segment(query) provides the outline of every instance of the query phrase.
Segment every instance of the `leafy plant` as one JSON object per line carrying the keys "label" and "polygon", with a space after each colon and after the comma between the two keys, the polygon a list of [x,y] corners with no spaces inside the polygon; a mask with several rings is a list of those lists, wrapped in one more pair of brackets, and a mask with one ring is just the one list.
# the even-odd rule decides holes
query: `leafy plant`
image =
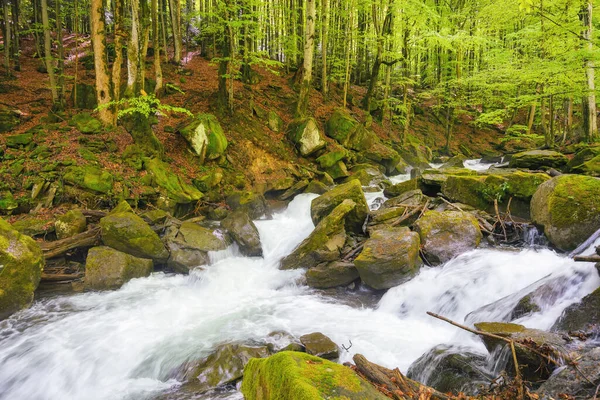
{"label": "leafy plant", "polygon": [[167,113],[181,113],[190,116],[194,116],[191,112],[185,108],[181,107],[177,107],[161,103],[161,101],[153,94],[148,95],[143,89],[140,96],[129,98],[124,98],[118,101],[112,101],[106,104],[98,106],[96,110],[112,107],[116,106],[118,110],[117,117],[119,119],[125,116],[133,114],[140,114],[147,118],[152,115],[163,115]]}

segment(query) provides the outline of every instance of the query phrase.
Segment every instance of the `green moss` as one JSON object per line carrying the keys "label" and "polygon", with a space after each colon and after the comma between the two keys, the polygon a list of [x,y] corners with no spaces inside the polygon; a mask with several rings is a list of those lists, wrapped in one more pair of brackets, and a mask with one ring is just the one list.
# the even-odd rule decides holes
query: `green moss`
{"label": "green moss", "polygon": [[101,132],[103,127],[102,123],[97,119],[93,117],[88,113],[83,112],[73,116],[70,121],[70,125],[75,126],[77,130],[84,134],[95,134]]}
{"label": "green moss", "polygon": [[31,133],[22,133],[24,134],[19,134],[6,137],[6,145],[11,148],[19,148],[27,146],[33,142],[33,134]]}
{"label": "green moss", "polygon": [[113,187],[113,176],[108,172],[94,166],[87,165],[85,166],[75,166],[67,167],[63,177],[64,181],[80,188],[104,194],[109,193]]}
{"label": "green moss", "polygon": [[356,203],[356,206],[346,219],[346,228],[353,232],[362,233],[362,227],[369,211],[360,181],[355,179],[335,187],[319,197],[313,200],[311,204],[311,218],[316,225],[335,208],[345,200],[350,199]]}
{"label": "green moss", "polygon": [[548,207],[551,213],[552,223],[556,228],[562,228],[571,227],[595,219],[600,213],[600,205],[598,199],[600,199],[600,179],[576,175],[563,175],[556,178],[558,183],[555,187],[553,195],[549,199]]}
{"label": "green moss", "polygon": [[218,120],[213,114],[197,114],[193,121],[179,129],[179,133],[186,139],[194,151],[200,158],[202,164],[205,159],[211,160],[222,156],[226,150],[228,145],[228,141]]}
{"label": "green moss", "polygon": [[10,191],[4,191],[0,192],[0,210],[4,212],[9,212],[17,208],[18,207],[18,203],[17,202]]}
{"label": "green moss", "polygon": [[327,136],[332,138],[343,144],[346,143],[348,137],[357,127],[360,124],[354,119],[343,109],[337,109],[330,117],[325,126],[325,132]]}
{"label": "green moss", "polygon": [[376,399],[384,399],[385,397],[377,392],[372,386],[359,378],[352,370],[346,367],[326,360],[303,353],[284,351],[265,359],[251,359],[244,370],[244,378],[242,384],[242,392],[246,400],[281,399],[293,399],[312,400],[329,399],[333,400]]}
{"label": "green moss", "polygon": [[179,203],[188,203],[199,200],[202,196],[202,193],[194,187],[186,183],[178,176],[169,170],[168,165],[156,158],[151,159],[146,159],[144,162],[144,166],[147,171],[152,174],[154,183],[165,191],[169,198]]}
{"label": "green moss", "polygon": [[317,158],[316,160],[319,164],[321,168],[325,169],[334,166],[337,162],[342,160],[347,157],[347,153],[344,149],[339,151],[333,151],[325,154]]}
{"label": "green moss", "polygon": [[490,322],[482,322],[474,324],[476,328],[484,332],[491,333],[502,336],[508,336],[515,333],[523,332],[526,328],[522,325],[512,323]]}

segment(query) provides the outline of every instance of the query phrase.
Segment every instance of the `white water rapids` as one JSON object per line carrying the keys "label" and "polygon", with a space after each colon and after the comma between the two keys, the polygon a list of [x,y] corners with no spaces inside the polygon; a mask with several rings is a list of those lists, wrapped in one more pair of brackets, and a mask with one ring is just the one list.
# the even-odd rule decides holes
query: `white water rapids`
{"label": "white water rapids", "polygon": [[[323,332],[340,345],[352,343],[350,352],[342,351],[341,361],[349,361],[354,353],[364,354],[371,361],[406,371],[409,365],[430,348],[441,343],[456,344],[480,352],[486,352],[478,338],[426,315],[426,311],[433,311],[460,322],[472,311],[514,293],[542,279],[563,276],[570,286],[554,304],[542,307],[542,311],[518,321],[530,327],[549,328],[565,307],[580,299],[600,284],[593,264],[574,262],[549,250],[500,250],[480,249],[463,254],[442,267],[422,269],[419,275],[410,281],[387,292],[376,305],[350,306],[301,284],[302,271],[282,271],[277,268],[280,259],[291,252],[314,229],[310,217],[310,202],[316,196],[304,194],[296,197],[285,210],[270,220],[257,221],[264,251],[264,258],[243,258],[233,250],[212,254],[212,264],[187,276],[156,273],[147,278],[134,279],[118,290],[59,296],[38,301],[29,309],[18,313],[0,323],[0,399],[21,400],[59,400],[147,399],[179,384],[169,374],[187,360],[204,357],[223,342],[261,340],[271,332],[284,330],[296,336],[317,331]],[[582,278],[574,281],[566,279],[576,275]],[[361,299],[360,293],[348,295]]]}

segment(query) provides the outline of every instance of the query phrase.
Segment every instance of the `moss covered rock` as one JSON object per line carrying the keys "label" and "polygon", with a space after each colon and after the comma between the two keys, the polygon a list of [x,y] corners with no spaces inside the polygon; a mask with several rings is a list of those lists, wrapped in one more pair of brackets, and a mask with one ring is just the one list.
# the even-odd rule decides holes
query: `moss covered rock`
{"label": "moss covered rock", "polygon": [[304,193],[311,193],[320,195],[326,193],[328,189],[327,185],[317,180],[313,180],[308,183],[308,184],[304,190]]}
{"label": "moss covered rock", "polygon": [[341,261],[332,261],[334,262],[322,263],[308,270],[306,274],[307,285],[314,288],[324,289],[348,285],[360,277],[354,263]]}
{"label": "moss covered rock", "polygon": [[348,177],[350,175],[344,162],[343,161],[339,161],[334,164],[334,165],[330,167],[325,169],[325,171],[332,179],[337,180],[339,179]]}
{"label": "moss covered rock", "polygon": [[482,236],[477,219],[472,214],[456,211],[447,211],[443,212],[433,211],[427,211],[423,215],[415,224],[415,228],[419,235],[423,252],[427,261],[433,265],[442,264],[464,252],[471,250],[479,246]]}
{"label": "moss covered rock", "polygon": [[0,320],[23,308],[28,307],[33,300],[35,291],[39,283],[44,263],[42,251],[37,243],[30,237],[23,235],[13,228],[5,221],[0,218]]}
{"label": "moss covered rock", "polygon": [[86,258],[85,279],[85,286],[91,289],[103,290],[108,289],[115,289],[120,287],[131,279],[148,276],[153,270],[153,263],[151,259],[140,258],[127,254],[106,246],[98,246],[90,249]]}
{"label": "moss covered rock", "polygon": [[348,367],[304,353],[285,351],[271,356],[265,359],[251,359],[244,370],[244,376],[241,389],[245,400],[287,399],[318,400],[322,399],[355,400],[383,400],[388,398],[381,394],[369,383],[363,380]]}
{"label": "moss covered rock", "polygon": [[156,158],[144,160],[144,168],[151,174],[153,183],[154,183],[162,189],[169,198],[178,203],[185,204],[197,201],[203,196],[201,192],[193,186],[186,183],[169,169],[168,165]]}
{"label": "moss covered rock", "polygon": [[77,210],[71,210],[56,219],[54,225],[56,233],[58,239],[62,239],[70,237],[85,231],[87,226],[87,221],[81,210],[75,209]]}
{"label": "moss covered rock", "polygon": [[258,219],[267,212],[266,200],[262,194],[251,191],[235,191],[226,198],[227,205],[234,211],[244,211],[249,215],[251,219]]}
{"label": "moss covered rock", "polygon": [[282,131],[284,126],[284,122],[279,116],[276,112],[270,110],[267,116],[267,124],[270,129],[275,132],[280,132]]}
{"label": "moss covered rock", "polygon": [[600,155],[594,157],[580,165],[574,167],[570,170],[574,173],[583,174],[596,177],[600,177]]}
{"label": "moss covered rock", "polygon": [[340,150],[338,151],[332,151],[324,154],[317,158],[316,160],[319,165],[322,169],[326,169],[331,167],[335,165],[340,161],[341,161],[347,157],[347,152],[344,150]]}
{"label": "moss covered rock", "polygon": [[81,112],[83,113],[76,114],[72,117],[69,123],[73,126],[80,132],[84,134],[93,134],[100,133],[103,127],[102,123],[97,119],[93,117],[88,113]]}
{"label": "moss covered rock", "polygon": [[391,175],[405,172],[406,164],[400,155],[395,150],[380,142],[378,138],[374,138],[371,145],[363,150],[362,153],[364,157],[385,167],[387,174]]}
{"label": "moss covered rock", "polygon": [[305,348],[306,353],[308,354],[326,359],[334,360],[339,357],[339,348],[330,338],[320,332],[315,332],[313,333],[307,334],[300,337],[300,342]]}
{"label": "moss covered rock", "polygon": [[193,222],[184,222],[179,229],[179,232],[176,238],[180,239],[189,246],[206,252],[211,251],[217,251],[226,249],[229,245],[229,242],[224,234],[218,231],[206,228]]}
{"label": "moss covered rock", "polygon": [[389,198],[397,197],[409,191],[418,189],[418,179],[411,179],[406,181],[386,187],[384,190],[384,195]]}
{"label": "moss covered rock", "polygon": [[465,162],[467,158],[465,156],[461,155],[457,155],[452,157],[441,166],[440,169],[455,168],[464,168],[464,162]]}
{"label": "moss covered rock", "polygon": [[33,142],[33,133],[23,133],[21,134],[12,135],[6,137],[6,147],[13,148],[17,149],[25,147],[29,145]]}
{"label": "moss covered rock", "polygon": [[230,214],[221,222],[221,226],[226,229],[239,246],[242,253],[247,256],[262,256],[262,249],[258,230],[255,225],[249,217],[247,213],[241,211],[237,211]]}
{"label": "moss covered rock", "polygon": [[364,222],[368,214],[369,210],[361,185],[360,181],[356,180],[351,181],[337,186],[312,201],[311,206],[311,219],[316,226],[321,220],[346,199],[350,199],[355,203],[355,207],[346,218],[346,228],[351,232],[362,233]]}
{"label": "moss covered rock", "polygon": [[105,245],[126,253],[137,257],[153,259],[158,262],[166,262],[169,256],[169,253],[158,236],[146,222],[140,217],[130,212],[120,212],[110,214],[102,218],[100,222],[102,240]]}
{"label": "moss covered rock", "polygon": [[587,239],[590,235],[600,228],[600,179],[596,178],[578,175],[560,175],[541,185],[534,195],[531,201],[531,214],[532,220],[537,226],[542,226],[546,235],[552,244],[563,250],[572,250]]}
{"label": "moss covered rock", "polygon": [[346,199],[336,207],[324,218],[319,222],[312,233],[290,254],[281,261],[280,269],[310,268],[314,267],[323,262],[333,261],[339,259],[341,250],[344,246],[346,239],[345,221],[356,207],[356,203],[350,199]]}
{"label": "moss covered rock", "polygon": [[555,151],[545,150],[534,150],[530,151],[522,152],[512,155],[512,156],[509,162],[509,166],[515,168],[537,169],[546,168],[560,168],[565,166],[568,161],[567,157],[561,153]]}
{"label": "moss covered rock", "polygon": [[10,108],[0,104],[0,133],[3,133],[11,131],[20,123],[20,117],[19,113]]}
{"label": "moss covered rock", "polygon": [[201,163],[203,163],[205,159],[212,160],[217,158],[224,154],[228,145],[228,141],[218,120],[213,114],[199,114],[195,116],[194,120],[183,127],[179,129],[179,133],[185,138],[196,155],[200,157]]}
{"label": "moss covered rock", "polygon": [[419,248],[420,244],[419,235],[405,227],[398,228],[382,228],[372,232],[371,237],[365,242],[362,252],[354,261],[362,281],[374,289],[388,289],[400,284],[414,276],[421,265],[421,261],[419,257]]}
{"label": "moss covered rock", "polygon": [[25,235],[33,237],[37,236],[46,235],[49,233],[54,232],[55,228],[52,220],[31,215],[27,215],[22,218],[12,223],[13,228]]}
{"label": "moss covered rock", "polygon": [[63,177],[65,182],[85,190],[103,194],[106,194],[112,191],[114,178],[110,173],[98,167],[88,165],[84,166],[71,166],[66,168]]}
{"label": "moss covered rock", "polygon": [[0,211],[6,214],[10,214],[11,212],[19,207],[19,205],[13,195],[10,191],[4,190],[6,191],[0,191]]}
{"label": "moss covered rock", "polygon": [[303,119],[299,119],[292,121],[288,127],[287,134],[288,139],[292,141],[301,155],[304,156],[308,156],[325,147],[326,143],[323,138],[318,128],[317,122],[312,118],[307,118]]}
{"label": "moss covered rock", "polygon": [[350,136],[358,127],[359,123],[344,110],[342,109],[336,109],[326,123],[325,128],[325,132],[327,136],[332,138],[342,144],[346,144]]}
{"label": "moss covered rock", "polygon": [[125,115],[119,120],[133,139],[135,144],[143,151],[146,156],[159,157],[164,157],[164,146],[156,136],[152,126],[158,122],[155,116],[147,116],[138,112]]}

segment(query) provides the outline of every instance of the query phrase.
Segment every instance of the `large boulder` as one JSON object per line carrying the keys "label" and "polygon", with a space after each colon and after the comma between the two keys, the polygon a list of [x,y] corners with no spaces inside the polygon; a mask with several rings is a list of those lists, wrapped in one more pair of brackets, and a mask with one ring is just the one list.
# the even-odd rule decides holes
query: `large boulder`
{"label": "large boulder", "polygon": [[571,172],[581,174],[597,177],[600,177],[600,155],[598,155],[571,169]]}
{"label": "large boulder", "polygon": [[363,282],[375,289],[388,289],[398,285],[411,278],[418,270],[421,264],[419,253],[420,242],[418,234],[405,227],[395,228],[391,227],[377,230],[371,233],[371,237],[365,242],[362,252],[354,261],[356,267]]}
{"label": "large boulder", "polygon": [[3,133],[11,131],[18,125],[20,124],[20,114],[16,111],[10,108],[0,104],[0,133]]}
{"label": "large boulder", "polygon": [[242,378],[245,365],[252,359],[258,359],[270,356],[266,346],[254,347],[235,343],[222,345],[213,353],[206,358],[196,362],[188,363],[178,378],[186,381],[185,385],[186,389],[193,389],[196,394],[205,392],[223,385],[234,382]]}
{"label": "large boulder", "polygon": [[364,195],[360,181],[356,180],[352,180],[348,182],[337,186],[320,196],[314,199],[311,204],[311,217],[314,224],[316,225],[335,208],[345,200],[350,199],[355,203],[355,207],[346,219],[346,227],[350,232],[362,233],[364,222],[369,212],[369,208]]}
{"label": "large boulder", "polygon": [[300,337],[300,342],[305,348],[306,353],[322,358],[334,360],[339,357],[339,348],[330,338],[320,332],[316,332],[307,334]]}
{"label": "large boulder", "polygon": [[518,153],[513,155],[512,156],[509,162],[509,166],[515,168],[537,169],[546,168],[560,168],[566,165],[568,161],[567,157],[561,153],[555,151],[545,150],[533,150]]}
{"label": "large boulder", "polygon": [[445,170],[443,169],[454,168],[463,168],[465,167],[464,162],[465,162],[467,158],[465,156],[461,155],[457,155],[452,157],[441,166],[440,169]]}
{"label": "large boulder", "polygon": [[453,211],[437,212],[439,211],[427,211],[423,215],[415,224],[415,229],[419,234],[423,252],[427,261],[433,265],[442,264],[457,256],[462,253],[478,247],[481,241],[482,236],[477,219],[471,214],[465,212]]}
{"label": "large boulder", "polygon": [[351,400],[383,400],[388,398],[376,390],[371,384],[363,380],[348,367],[304,353],[285,351],[271,356],[265,359],[251,359],[244,370],[244,377],[241,390],[246,400],[283,399],[322,399],[335,398]]}
{"label": "large boulder", "polygon": [[179,133],[186,139],[193,151],[200,159],[201,164],[206,159],[210,160],[215,159],[223,155],[228,145],[228,142],[224,134],[223,130],[216,117],[211,114],[197,114],[193,121],[187,124],[183,127],[179,129]]}
{"label": "large boulder", "polygon": [[207,252],[188,245],[184,242],[180,240],[170,240],[166,242],[170,255],[167,264],[169,268],[178,273],[187,274],[194,269],[202,266],[208,264],[210,260]]}
{"label": "large boulder", "polygon": [[85,271],[85,286],[91,289],[96,289],[100,290],[109,289],[115,289],[120,287],[131,279],[148,276],[153,270],[153,263],[151,259],[140,258],[127,254],[106,246],[98,246],[90,249],[87,256]]}
{"label": "large boulder", "polygon": [[581,169],[584,164],[589,161],[600,155],[600,146],[589,146],[591,147],[586,147],[576,152],[572,159],[568,161],[566,168],[565,167],[566,172],[577,173],[582,173]]}
{"label": "large boulder", "polygon": [[289,255],[281,261],[281,269],[310,268],[314,267],[321,263],[339,259],[341,251],[345,244],[346,238],[345,219],[351,215],[356,206],[355,202],[348,198],[336,207],[323,219],[319,222],[310,236],[306,239]]}
{"label": "large boulder", "polygon": [[0,320],[21,309],[28,307],[33,300],[35,291],[39,283],[44,263],[42,251],[37,243],[30,237],[23,235],[13,228],[4,220],[0,218]]}
{"label": "large boulder", "polygon": [[146,222],[140,217],[131,212],[119,212],[110,214],[100,219],[101,234],[102,240],[105,245],[128,254],[138,257],[152,259],[158,262],[166,262],[169,256],[169,253],[158,236]]}
{"label": "large boulder", "polygon": [[326,143],[323,138],[318,128],[317,122],[312,118],[307,118],[303,119],[299,119],[292,121],[288,127],[287,134],[288,139],[292,141],[301,155],[304,156],[308,156],[325,147]]}
{"label": "large boulder", "polygon": [[552,330],[565,332],[574,331],[598,331],[600,328],[600,287],[586,296],[579,302],[571,305],[565,309],[552,328]]}
{"label": "large boulder", "polygon": [[92,114],[83,112],[84,113],[75,114],[68,123],[73,126],[80,132],[84,134],[96,134],[101,132],[103,128],[102,122],[90,115]]}
{"label": "large boulder", "polygon": [[233,211],[242,211],[247,213],[251,219],[257,219],[264,215],[268,211],[266,201],[264,196],[258,193],[250,191],[235,191],[226,197],[226,203]]}
{"label": "large boulder", "polygon": [[63,216],[58,217],[54,224],[56,234],[58,239],[62,239],[70,237],[85,231],[87,226],[87,221],[81,210],[75,209],[76,210],[71,210],[62,215]]}
{"label": "large boulder", "polygon": [[144,160],[144,167],[152,177],[153,184],[157,186],[165,193],[167,197],[178,203],[185,204],[199,200],[203,196],[201,192],[193,186],[184,182],[181,177],[175,174],[169,169],[168,165],[157,158],[153,158]]}
{"label": "large boulder", "polygon": [[221,226],[227,230],[235,241],[239,246],[242,253],[247,256],[262,256],[262,249],[258,230],[255,225],[249,217],[247,213],[239,211],[230,214],[221,222]]}
{"label": "large boulder", "polygon": [[531,219],[537,225],[543,227],[545,234],[554,246],[566,251],[574,249],[600,228],[600,179],[596,178],[578,175],[560,175],[541,185],[535,193],[531,201]]}
{"label": "large boulder", "polygon": [[87,165],[85,166],[71,166],[66,168],[63,178],[65,182],[80,188],[86,190],[102,194],[106,194],[112,191],[114,178],[110,173],[98,167]]}
{"label": "large boulder", "polygon": [[212,251],[218,251],[226,249],[230,244],[227,237],[220,231],[207,228],[197,224],[198,223],[186,221],[180,226],[178,236],[177,234],[177,239],[182,241],[189,246],[205,252]]}
{"label": "large boulder", "polygon": [[332,261],[334,262],[322,263],[308,270],[306,274],[307,285],[314,288],[323,289],[348,285],[360,277],[353,262],[336,261]]}

